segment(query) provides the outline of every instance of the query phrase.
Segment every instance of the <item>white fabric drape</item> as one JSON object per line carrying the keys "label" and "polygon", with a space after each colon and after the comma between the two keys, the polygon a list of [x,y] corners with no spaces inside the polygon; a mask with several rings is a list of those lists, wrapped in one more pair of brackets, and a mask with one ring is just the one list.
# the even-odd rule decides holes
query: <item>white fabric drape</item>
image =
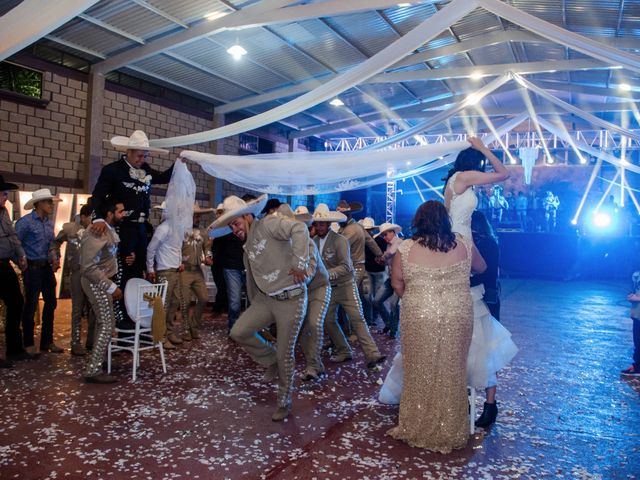
{"label": "white fabric drape", "polygon": [[334,97],[336,95],[360,83],[393,64],[408,54],[426,43],[468,13],[475,9],[478,0],[455,0],[447,6],[424,21],[408,33],[362,63],[328,82],[301,96],[282,105],[268,111],[234,123],[205,132],[150,141],[151,146],[164,148],[182,145],[189,145],[211,141],[241,133],[284,119]]}
{"label": "white fabric drape", "polygon": [[98,0],[25,0],[0,18],[0,61],[5,59],[23,49],[59,27],[97,2]]}
{"label": "white fabric drape", "polygon": [[193,218],[193,209],[195,201],[196,189],[195,182],[191,173],[185,164],[181,160],[177,160],[174,165],[172,176],[167,191],[165,201],[166,208],[163,215],[170,224],[172,234],[177,235],[177,238],[181,245],[184,238],[185,232],[191,230]]}
{"label": "white fabric drape", "polygon": [[524,170],[524,183],[530,186],[532,177],[532,171],[536,161],[539,155],[539,147],[523,147],[519,149],[519,156],[522,161],[522,163]]}
{"label": "white fabric drape", "polygon": [[487,95],[506,83],[512,78],[510,72],[504,75],[495,79],[477,91],[469,95],[461,102],[425,121],[419,123],[412,127],[382,141],[368,147],[367,150],[375,150],[383,148],[425,131],[455,115],[462,110],[475,104]]}
{"label": "white fabric drape", "polygon": [[621,134],[635,139],[640,141],[640,134],[638,134],[614,124],[606,121],[590,113],[584,111],[550,94],[536,85],[517,74],[514,74],[515,80],[528,89],[567,111],[574,114],[595,125],[597,125],[605,129],[615,131]]}
{"label": "white fabric drape", "polygon": [[612,65],[618,65],[636,72],[640,72],[640,56],[632,54],[604,44],[567,30],[527,13],[500,0],[478,0],[478,5],[502,18],[512,22],[560,45],[565,46]]}
{"label": "white fabric drape", "polygon": [[293,152],[245,156],[215,155],[192,151],[181,151],[181,156],[199,164],[207,174],[224,179],[238,186],[265,193],[291,195],[311,195],[351,190],[379,184],[388,180],[406,177],[408,172],[424,173],[450,162],[455,154],[469,146],[468,142],[462,141],[380,151],[322,152]]}

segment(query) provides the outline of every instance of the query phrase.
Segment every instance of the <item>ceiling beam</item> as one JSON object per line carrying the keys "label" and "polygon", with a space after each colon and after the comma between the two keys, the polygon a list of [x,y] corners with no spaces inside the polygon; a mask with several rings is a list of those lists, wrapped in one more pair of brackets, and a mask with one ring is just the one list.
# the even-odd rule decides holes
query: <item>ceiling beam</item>
{"label": "ceiling beam", "polygon": [[94,17],[85,14],[81,14],[76,17],[93,24],[105,30],[130,40],[143,46],[146,43],[144,39],[100,20]]}
{"label": "ceiling beam", "polygon": [[[141,47],[134,48],[110,58],[93,66],[93,71],[99,73],[105,73],[172,48],[188,43],[224,30],[252,28],[331,16],[348,14],[375,9],[385,9],[397,6],[397,0],[327,0],[321,3],[296,5],[289,7],[285,6],[296,0],[264,0],[259,3],[210,21],[203,21],[188,29],[160,38]],[[438,3],[444,0],[426,0],[431,3]]]}
{"label": "ceiling beam", "polygon": [[552,61],[487,65],[468,67],[443,68],[432,70],[418,70],[384,73],[373,76],[367,83],[393,83],[403,81],[422,81],[461,78],[468,78],[475,73],[479,73],[484,76],[497,76],[509,71],[522,74],[530,74],[563,71],[606,69],[616,68],[599,60],[583,59],[576,59],[574,60]]}
{"label": "ceiling beam", "polygon": [[189,25],[177,18],[152,5],[144,0],[128,0],[158,15],[173,23],[178,25],[186,29],[189,28]]}

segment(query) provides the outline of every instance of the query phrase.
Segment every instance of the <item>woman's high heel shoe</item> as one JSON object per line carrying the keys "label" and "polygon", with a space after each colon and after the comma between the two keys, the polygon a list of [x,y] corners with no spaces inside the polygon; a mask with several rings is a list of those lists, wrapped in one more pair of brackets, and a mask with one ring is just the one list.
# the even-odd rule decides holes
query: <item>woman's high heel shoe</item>
{"label": "woman's high heel shoe", "polygon": [[486,428],[495,423],[498,413],[497,402],[491,404],[486,402],[485,402],[481,416],[475,421],[475,426],[481,428]]}

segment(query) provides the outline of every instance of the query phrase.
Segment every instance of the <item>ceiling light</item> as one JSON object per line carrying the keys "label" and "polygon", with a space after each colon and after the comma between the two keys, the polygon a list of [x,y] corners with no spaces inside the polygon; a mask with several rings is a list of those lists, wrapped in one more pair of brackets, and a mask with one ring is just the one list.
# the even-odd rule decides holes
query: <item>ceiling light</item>
{"label": "ceiling light", "polygon": [[343,106],[344,104],[344,102],[338,98],[334,98],[330,103],[330,105],[338,107],[339,106]]}
{"label": "ceiling light", "polygon": [[237,44],[235,44],[227,50],[227,54],[228,53],[234,57],[234,59],[238,60],[242,58],[242,56],[246,55],[247,51],[241,46]]}
{"label": "ceiling light", "polygon": [[483,76],[481,72],[473,72],[470,76],[471,79],[476,80],[480,80]]}
{"label": "ceiling light", "polygon": [[229,13],[227,12],[212,12],[207,14],[206,15],[205,13],[204,18],[210,21],[212,21],[227,15]]}
{"label": "ceiling light", "polygon": [[406,164],[407,165],[409,166],[413,163],[411,161],[407,161]]}
{"label": "ceiling light", "polygon": [[398,3],[397,6],[400,7],[407,7],[411,6],[411,3]]}
{"label": "ceiling light", "polygon": [[547,162],[548,164],[552,164],[554,163],[554,159],[550,156],[548,157],[547,158]]}
{"label": "ceiling light", "polygon": [[624,83],[618,85],[618,88],[623,91],[627,91],[627,92],[631,90],[631,85]]}

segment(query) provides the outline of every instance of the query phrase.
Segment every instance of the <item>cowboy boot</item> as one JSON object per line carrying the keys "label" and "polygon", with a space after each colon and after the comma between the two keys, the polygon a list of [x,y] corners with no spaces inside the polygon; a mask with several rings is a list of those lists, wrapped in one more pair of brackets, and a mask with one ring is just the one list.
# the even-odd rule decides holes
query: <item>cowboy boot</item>
{"label": "cowboy boot", "polygon": [[493,403],[489,403],[485,402],[481,416],[475,421],[475,426],[481,428],[486,428],[495,423],[498,413],[497,402]]}

